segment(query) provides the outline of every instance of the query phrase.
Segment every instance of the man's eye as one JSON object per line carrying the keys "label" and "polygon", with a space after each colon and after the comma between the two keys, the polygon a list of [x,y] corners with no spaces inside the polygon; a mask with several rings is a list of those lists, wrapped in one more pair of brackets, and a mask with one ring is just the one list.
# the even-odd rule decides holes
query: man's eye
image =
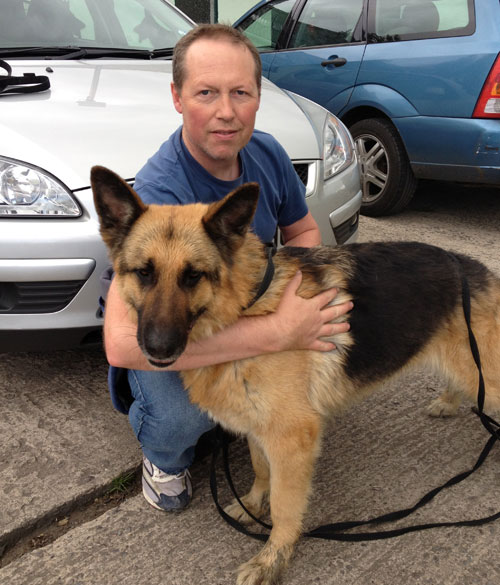
{"label": "man's eye", "polygon": [[200,95],[205,96],[207,96],[211,94],[210,90],[205,89],[207,90],[202,90],[200,91]]}

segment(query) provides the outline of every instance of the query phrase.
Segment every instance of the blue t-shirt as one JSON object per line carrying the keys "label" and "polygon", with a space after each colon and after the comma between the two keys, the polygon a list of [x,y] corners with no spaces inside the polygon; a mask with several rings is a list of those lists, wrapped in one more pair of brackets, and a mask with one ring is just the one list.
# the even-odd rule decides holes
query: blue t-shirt
{"label": "blue t-shirt", "polygon": [[[181,126],[159,149],[136,175],[134,189],[146,204],[183,204],[199,202],[210,203],[221,199],[232,190],[246,182],[257,182],[260,186],[259,202],[253,223],[253,229],[263,242],[272,242],[277,226],[288,226],[301,219],[307,214],[308,210],[305,200],[305,189],[284,149],[271,135],[255,130],[249,142],[239,153],[241,175],[234,181],[219,180],[206,171],[190,154],[183,142]],[[113,404],[116,409],[126,414],[132,401],[127,375],[127,370],[110,366],[108,376],[108,384]],[[109,288],[111,272],[102,276],[103,289]]]}
{"label": "blue t-shirt", "polygon": [[273,239],[277,226],[288,226],[303,218],[308,211],[305,199],[305,189],[284,149],[270,134],[255,130],[250,141],[239,153],[241,175],[233,181],[226,181],[215,178],[208,172],[191,156],[182,139],[182,126],[160,147],[136,176],[134,188],[145,203],[163,204],[210,203],[221,199],[232,190],[246,182],[258,182],[260,187],[259,201],[253,224],[254,230],[263,242],[269,242]]}

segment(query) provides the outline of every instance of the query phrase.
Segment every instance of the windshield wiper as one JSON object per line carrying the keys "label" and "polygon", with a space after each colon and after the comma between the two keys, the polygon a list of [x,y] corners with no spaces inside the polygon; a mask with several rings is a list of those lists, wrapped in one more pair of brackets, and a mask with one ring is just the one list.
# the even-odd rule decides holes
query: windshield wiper
{"label": "windshield wiper", "polygon": [[150,50],[119,48],[101,48],[89,47],[67,46],[63,47],[59,46],[44,47],[38,46],[36,47],[14,48],[0,48],[0,58],[17,57],[42,57],[46,59],[76,59],[85,58],[89,59],[98,58],[124,58],[153,59],[172,55],[173,48],[166,48],[154,50]]}
{"label": "windshield wiper", "polygon": [[156,49],[152,51],[151,52],[152,58],[169,57],[173,56],[173,47],[170,47],[166,48]]}

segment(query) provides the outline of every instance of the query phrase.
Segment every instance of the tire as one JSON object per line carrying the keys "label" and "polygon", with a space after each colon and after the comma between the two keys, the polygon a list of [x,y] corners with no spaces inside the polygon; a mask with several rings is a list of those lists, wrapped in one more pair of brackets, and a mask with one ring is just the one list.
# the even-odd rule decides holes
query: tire
{"label": "tire", "polygon": [[411,169],[405,148],[395,127],[388,120],[381,118],[370,118],[353,123],[349,128],[354,140],[357,154],[361,169],[362,186],[363,196],[361,210],[363,215],[376,217],[398,213],[406,207],[412,198],[416,188],[417,182]]}

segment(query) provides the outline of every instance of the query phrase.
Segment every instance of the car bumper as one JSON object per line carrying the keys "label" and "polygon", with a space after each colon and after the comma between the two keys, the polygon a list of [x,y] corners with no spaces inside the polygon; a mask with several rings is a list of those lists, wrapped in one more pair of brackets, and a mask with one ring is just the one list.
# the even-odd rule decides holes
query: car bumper
{"label": "car bumper", "polygon": [[418,178],[449,180],[461,182],[500,183],[500,127],[498,120],[431,117],[413,117],[393,119],[405,144],[414,174]]}
{"label": "car bumper", "polygon": [[323,245],[340,245],[353,242],[357,239],[358,233],[359,212],[362,199],[362,195],[358,163],[356,161],[341,172],[327,180],[323,180],[323,170],[322,161],[315,161],[314,170],[309,172],[309,181],[314,181],[313,187],[306,187],[306,198],[308,206],[320,229]]}
{"label": "car bumper", "polygon": [[38,350],[73,347],[97,338],[102,327],[102,318],[99,313],[100,275],[108,263],[106,251],[99,235],[97,220],[87,214],[78,219],[32,219],[4,218],[0,219],[0,250],[9,250],[9,257],[4,253],[0,261],[0,351]]}

